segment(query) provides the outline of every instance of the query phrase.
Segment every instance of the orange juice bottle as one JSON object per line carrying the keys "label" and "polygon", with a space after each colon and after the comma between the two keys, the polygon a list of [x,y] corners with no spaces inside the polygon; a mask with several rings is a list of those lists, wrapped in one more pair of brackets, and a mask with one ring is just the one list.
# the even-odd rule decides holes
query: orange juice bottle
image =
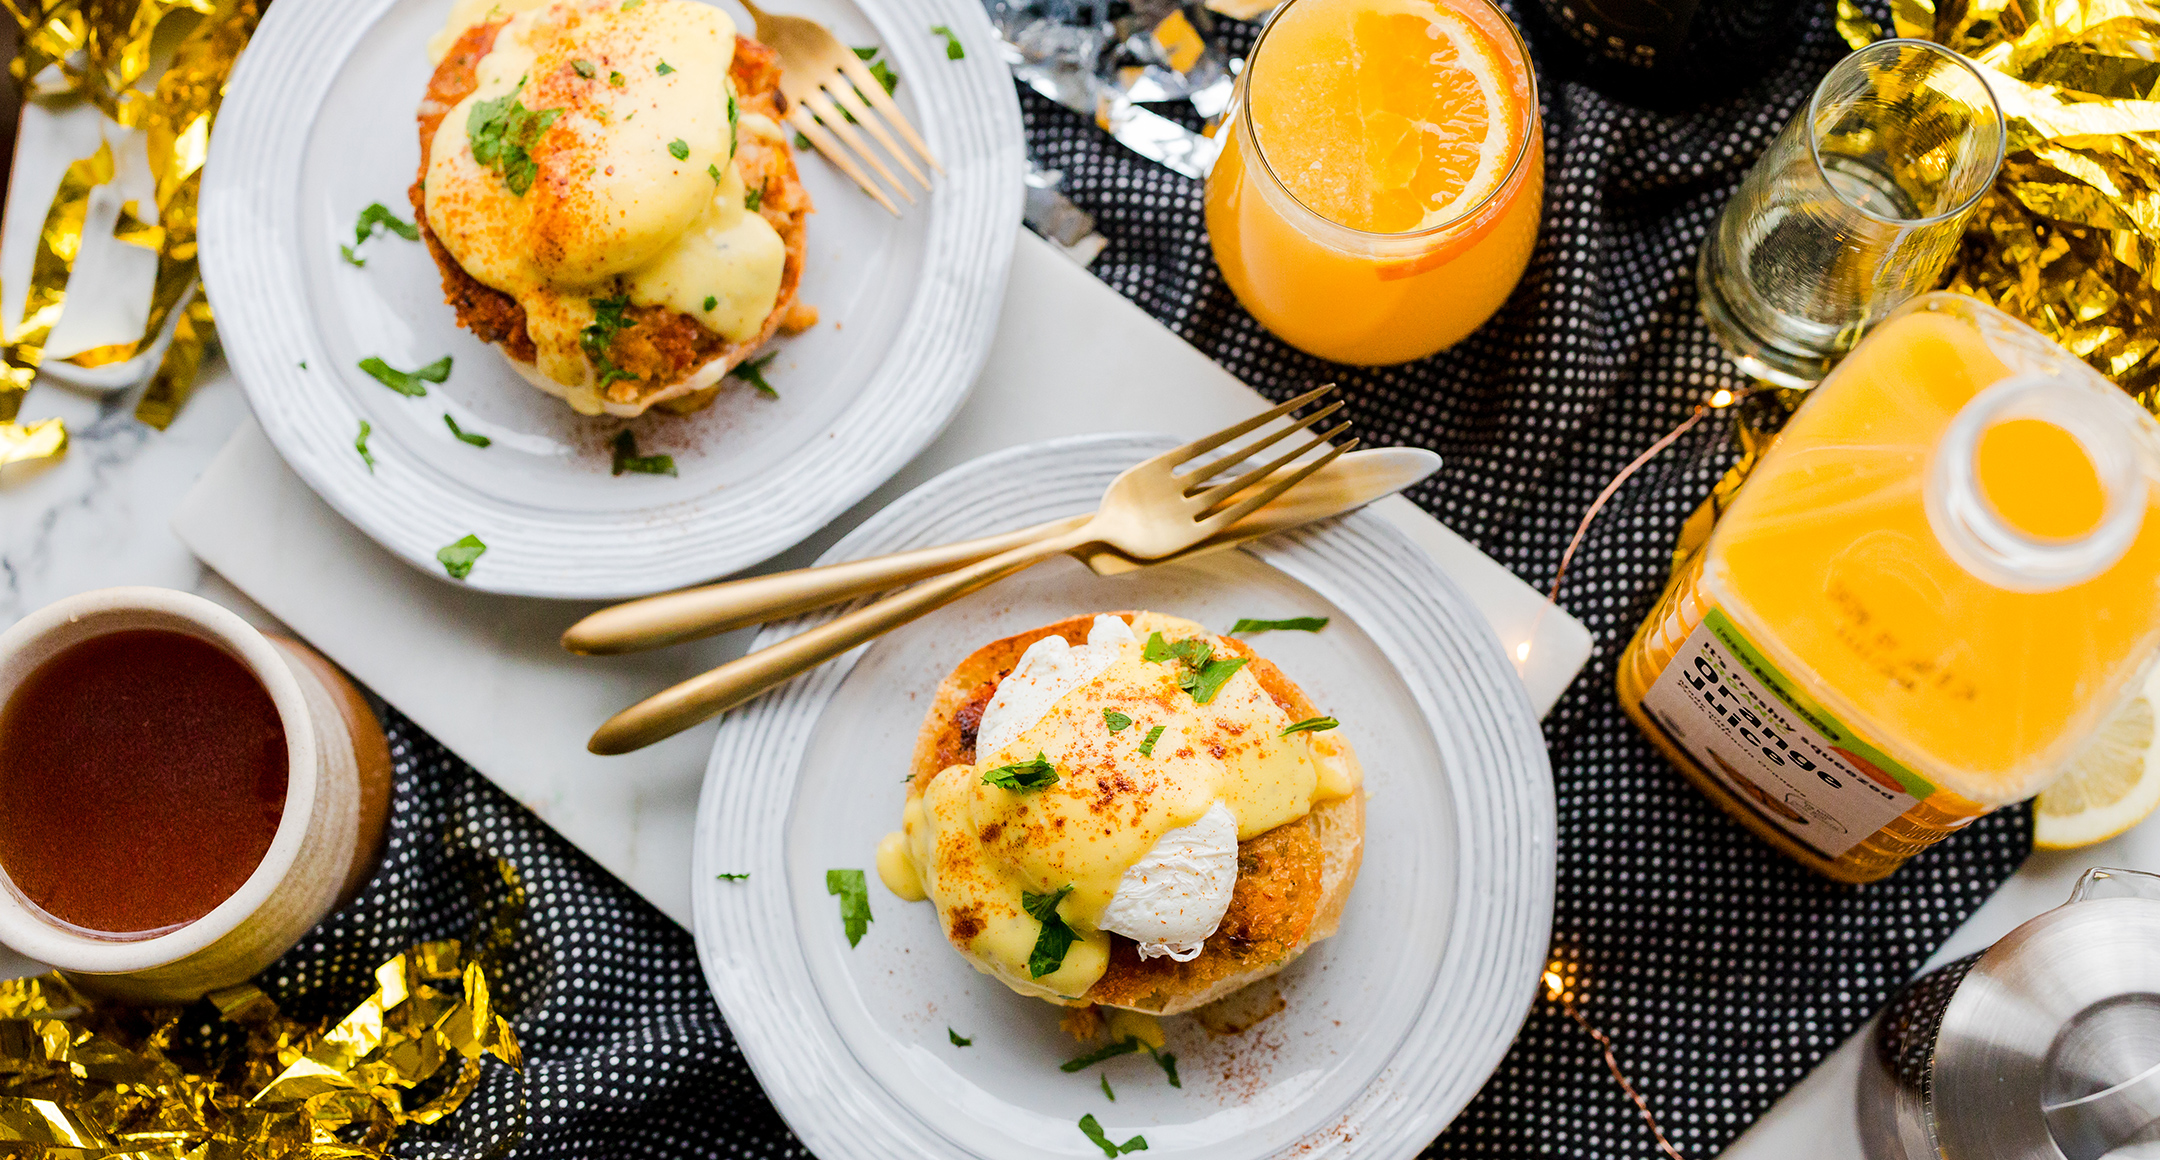
{"label": "orange juice bottle", "polygon": [[1519,33],[1489,0],[1291,0],[1277,11],[1248,55],[1207,190],[1206,218],[1216,258],[1237,298],[1272,332],[1302,350],[1338,362],[1380,366],[1420,358],[1460,341],[1498,310],[1522,276],[1536,239],[1541,209],[1543,149],[1534,78]]}
{"label": "orange juice bottle", "polygon": [[1617,683],[1622,705],[1648,737],[1714,801],[1794,859],[1843,882],[1871,881],[1991,809],[2033,796],[2064,772],[2103,723],[2132,697],[2160,639],[2160,425],[2121,391],[2036,332],[1979,301],[1940,292],[1915,300],[1880,324],[1807,399],[1622,656]]}

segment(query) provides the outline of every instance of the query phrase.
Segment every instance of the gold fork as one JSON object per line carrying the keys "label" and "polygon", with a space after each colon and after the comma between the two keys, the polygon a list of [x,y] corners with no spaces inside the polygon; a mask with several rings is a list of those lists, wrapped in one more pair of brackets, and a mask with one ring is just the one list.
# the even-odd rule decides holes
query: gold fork
{"label": "gold fork", "polygon": [[[601,755],[627,754],[737,705],[825,661],[1045,559],[1092,544],[1104,544],[1140,561],[1171,555],[1218,534],[1355,447],[1357,440],[1334,444],[1352,425],[1346,420],[1291,451],[1219,485],[1208,482],[1297,432],[1310,430],[1342,408],[1339,399],[1181,476],[1174,469],[1335,392],[1332,383],[1225,429],[1129,468],[1111,483],[1097,512],[1083,524],[1014,548],[869,605],[660,692],[620,712],[593,733],[588,750]],[[1305,458],[1325,446],[1318,458]]]}
{"label": "gold fork", "polygon": [[942,175],[942,167],[878,81],[853,50],[820,24],[805,18],[767,13],[749,0],[740,0],[756,21],[757,39],[778,53],[783,69],[779,88],[789,102],[787,121],[827,159],[894,215],[901,211],[850,155],[850,149],[911,204],[916,199],[856,130],[857,125],[869,133],[926,192],[930,182],[887,132],[886,121],[933,170]]}

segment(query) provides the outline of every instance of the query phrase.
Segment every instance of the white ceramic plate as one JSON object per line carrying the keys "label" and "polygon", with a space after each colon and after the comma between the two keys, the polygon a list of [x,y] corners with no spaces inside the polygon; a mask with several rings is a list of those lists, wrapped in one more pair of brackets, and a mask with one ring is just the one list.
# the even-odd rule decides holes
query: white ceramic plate
{"label": "white ceramic plate", "polygon": [[[1409,1158],[1425,1146],[1471,1098],[1503,1056],[1532,1000],[1550,935],[1556,822],[1546,752],[1531,706],[1489,627],[1433,562],[1378,516],[1356,514],[1242,550],[1107,580],[1062,557],[919,621],[739,709],[723,721],[700,800],[692,879],[696,936],[706,974],[755,1072],[796,1133],[823,1159],[1099,1157],[1075,1123],[1092,1113],[1117,1142],[1142,1133],[1153,1157]],[[1077,613],[1143,608],[1192,618],[1222,631],[1240,617],[1331,616],[1323,633],[1272,632],[1251,641],[1342,723],[1361,756],[1371,794],[1364,864],[1340,930],[1278,977],[1284,1008],[1240,1035],[1214,1035],[1188,1017],[1165,1021],[1184,1085],[1174,1090],[1144,1055],[1066,1075],[1057,1064],[1079,1053],[1050,1006],[1014,995],[950,951],[928,904],[905,904],[876,882],[874,844],[898,825],[912,746],[929,696],[953,664],[984,642]],[[1088,510],[1117,471],[1173,443],[1164,437],[1116,435],[1069,438],[986,456],[933,479],[851,533],[825,559],[854,558],[986,533]],[[875,922],[851,949],[824,881],[830,867],[866,870]],[[759,646],[822,619],[767,628]],[[948,1028],[974,1041],[955,1048]]]}
{"label": "white ceramic plate", "polygon": [[[443,577],[436,550],[470,533],[489,546],[465,583],[488,591],[557,597],[615,598],[677,587],[744,568],[791,546],[871,491],[930,442],[966,398],[993,336],[1022,206],[1023,144],[1016,97],[983,10],[975,0],[789,0],[781,7],[824,21],[850,44],[881,45],[902,79],[895,97],[946,167],[935,192],[896,221],[813,153],[797,159],[818,211],[810,220],[802,300],[820,308],[819,326],[773,345],[779,356],[765,371],[781,398],[766,400],[740,384],[694,417],[649,415],[634,422],[641,452],[672,454],[680,476],[611,475],[609,445],[623,421],[583,418],[521,381],[496,351],[457,327],[425,247],[388,236],[367,243],[365,270],[340,259],[361,209],[378,200],[407,217],[419,146],[413,114],[431,73],[423,45],[445,18],[450,0],[282,0],[270,8],[237,69],[219,119],[202,191],[202,255],[225,346],[262,425],[287,462],[342,515],[414,566]],[[396,395],[356,368],[369,355],[407,369],[453,355],[452,378],[417,400]],[[495,441],[484,450],[456,441],[443,414]],[[364,419],[378,466],[371,474],[352,446]],[[933,25],[955,29],[968,55],[950,61]]]}

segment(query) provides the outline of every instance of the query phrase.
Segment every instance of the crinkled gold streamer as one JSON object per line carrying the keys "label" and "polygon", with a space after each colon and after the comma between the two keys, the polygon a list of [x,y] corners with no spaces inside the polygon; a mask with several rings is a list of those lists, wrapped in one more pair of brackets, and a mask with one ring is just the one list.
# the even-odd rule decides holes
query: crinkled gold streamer
{"label": "crinkled gold streamer", "polygon": [[[120,126],[145,132],[158,224],[146,224],[133,203],[124,208],[113,231],[116,239],[157,252],[159,259],[145,331],[137,339],[78,352],[66,361],[87,368],[126,362],[156,341],[175,311],[190,303],[174,325],[173,341],[136,410],[140,420],[163,429],[189,394],[205,351],[214,338],[207,301],[188,299],[197,282],[196,239],[197,195],[211,127],[232,67],[259,19],[258,0],[0,0],[22,29],[22,50],[10,70],[27,95],[86,99]],[[80,249],[90,189],[111,180],[113,165],[109,144],[71,165],[47,214],[22,320],[0,331],[0,447],[39,447],[46,456],[59,454],[66,439],[31,440],[14,419],[43,359],[44,346],[65,307],[68,282]],[[172,54],[153,87],[141,87],[167,44]]]}
{"label": "crinkled gold streamer", "polygon": [[100,1005],[57,974],[0,983],[0,1155],[21,1144],[66,1160],[118,1160],[137,1157],[176,1160],[317,1160],[388,1156],[387,1147],[400,1125],[433,1122],[457,1109],[478,1085],[487,1056],[520,1070],[522,1062],[511,1028],[494,1009],[485,968],[453,940],[421,944],[378,967],[376,992],[327,1031],[286,1019],[262,990],[249,984],[209,995],[215,1021],[198,1008],[138,1010]]}
{"label": "crinkled gold streamer", "polygon": [[[2160,412],[2160,147],[2160,7],[2138,0],[1892,0],[1893,34],[1934,40],[1972,59],[1987,77],[2005,112],[2008,134],[2006,162],[1993,189],[1983,198],[1945,275],[1945,288],[1970,294],[2020,317],[2101,371],[2148,407]],[[1884,34],[1851,0],[1839,0],[1838,28],[1856,48]]]}

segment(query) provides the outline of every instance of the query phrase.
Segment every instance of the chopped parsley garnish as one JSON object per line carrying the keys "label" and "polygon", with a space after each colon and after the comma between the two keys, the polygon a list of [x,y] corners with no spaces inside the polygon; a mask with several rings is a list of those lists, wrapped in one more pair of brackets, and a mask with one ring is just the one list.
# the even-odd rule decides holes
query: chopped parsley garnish
{"label": "chopped parsley garnish", "polygon": [[531,111],[518,102],[526,81],[522,78],[510,94],[474,104],[468,117],[467,132],[475,161],[500,173],[506,186],[514,195],[523,197],[538,176],[538,168],[529,151],[561,114],[562,108]]}
{"label": "chopped parsley garnish", "polygon": [[668,152],[678,160],[687,160],[690,150],[685,140],[679,138],[670,142],[667,148]]}
{"label": "chopped parsley garnish", "polygon": [[1283,630],[1317,632],[1325,628],[1329,622],[1328,617],[1299,617],[1286,619],[1274,620],[1243,618],[1237,621],[1230,631],[1231,634],[1239,634]]}
{"label": "chopped parsley garnish", "polygon": [[1141,1040],[1129,1036],[1108,1045],[1062,1063],[1059,1068],[1066,1073],[1076,1072],[1117,1057],[1140,1051],[1144,1045]]}
{"label": "chopped parsley garnish", "polygon": [[1143,1045],[1154,1060],[1165,1072],[1170,1086],[1181,1089],[1182,1085],[1177,1070],[1175,1054],[1156,1050],[1151,1046]]}
{"label": "chopped parsley garnish", "polygon": [[1196,704],[1209,704],[1235,673],[1249,663],[1247,658],[1212,659],[1196,676],[1190,690]]}
{"label": "chopped parsley garnish", "polygon": [[764,194],[763,186],[747,190],[745,194],[745,209],[751,212],[756,212],[760,210]]}
{"label": "chopped parsley garnish", "polygon": [[392,232],[409,241],[419,241],[419,234],[417,226],[398,217],[382,203],[373,203],[360,212],[356,223],[354,244],[350,246],[341,245],[340,250],[345,260],[356,267],[365,267],[367,259],[358,256],[358,248],[382,231]]}
{"label": "chopped parsley garnish", "polygon": [[663,60],[659,62],[655,69],[656,74],[662,76],[670,75],[676,71],[673,67]]}
{"label": "chopped parsley garnish", "polygon": [[826,876],[827,893],[838,896],[844,929],[851,947],[858,944],[872,919],[864,872],[859,869],[829,869]]}
{"label": "chopped parsley garnish", "polygon": [[718,303],[717,297],[708,295],[703,303],[703,310],[708,313],[712,312],[716,307]]}
{"label": "chopped parsley garnish", "polygon": [[949,1038],[952,1044],[957,1047],[967,1047],[972,1045],[972,1039],[969,1037],[964,1037],[958,1034],[957,1031],[949,1027],[948,1032]]}
{"label": "chopped parsley garnish", "polygon": [[580,340],[598,375],[598,387],[604,389],[612,382],[623,379],[635,380],[640,377],[617,367],[608,355],[618,332],[637,326],[637,321],[627,316],[631,303],[625,294],[603,299],[589,299],[588,304],[595,310],[595,320],[580,331]]}
{"label": "chopped parsley garnish", "polygon": [[736,155],[739,144],[739,105],[731,84],[727,91],[727,115],[730,132],[730,144],[728,156],[731,161]]}
{"label": "chopped parsley garnish", "polygon": [[443,417],[446,424],[455,437],[466,444],[481,448],[485,448],[491,445],[492,440],[487,436],[466,431],[461,428],[451,414],[445,413]]}
{"label": "chopped parsley garnish", "polygon": [[609,74],[608,81],[610,86],[619,88],[624,87],[626,83],[626,79],[620,72],[611,70]]}
{"label": "chopped parsley garnish", "polygon": [[960,60],[965,58],[965,51],[955,33],[946,25],[931,26],[930,32],[934,35],[942,36],[946,42],[946,54],[949,60]]}
{"label": "chopped parsley garnish", "polygon": [[474,564],[487,550],[486,545],[474,535],[470,534],[440,549],[435,556],[451,578],[463,580],[468,576]]}
{"label": "chopped parsley garnish", "polygon": [[726,881],[742,881],[747,880],[752,876],[746,872],[737,873],[731,872],[715,874],[716,879]]}
{"label": "chopped parsley garnish", "polygon": [[1131,726],[1133,722],[1129,716],[1118,711],[1106,709],[1104,713],[1105,720],[1110,732],[1116,734]]}
{"label": "chopped parsley garnish", "polygon": [[1059,969],[1070,946],[1078,936],[1057,913],[1057,906],[1074,888],[1069,884],[1054,892],[1042,894],[1023,890],[1023,905],[1028,914],[1041,922],[1041,929],[1030,956],[1028,967],[1032,978],[1040,978]]}
{"label": "chopped parsley garnish", "polygon": [[1166,726],[1158,725],[1152,727],[1137,751],[1143,756],[1151,756],[1157,742],[1165,731]]}
{"label": "chopped parsley garnish", "polygon": [[1030,761],[1010,764],[987,771],[982,778],[983,783],[1014,791],[1043,789],[1059,781],[1059,776],[1044,754],[1038,753],[1037,758]]}
{"label": "chopped parsley garnish", "polygon": [[808,151],[814,148],[813,142],[803,134],[799,132],[794,137],[794,145],[796,149]]}
{"label": "chopped parsley garnish", "polygon": [[720,184],[723,180],[723,176],[716,163],[708,165],[708,173],[716,185]]}
{"label": "chopped parsley garnish", "polygon": [[1332,716],[1316,716],[1295,723],[1283,729],[1278,735],[1284,737],[1301,732],[1316,732],[1337,729],[1340,723]]}
{"label": "chopped parsley garnish", "polygon": [[569,62],[575,73],[582,78],[591,79],[595,77],[597,72],[596,67],[591,61],[580,59]]}
{"label": "chopped parsley garnish", "polygon": [[392,390],[409,397],[421,397],[427,394],[424,382],[442,383],[447,380],[452,366],[452,358],[447,356],[412,372],[399,371],[376,356],[364,359],[358,364],[359,368]]}
{"label": "chopped parsley garnish", "polygon": [[359,422],[358,433],[353,446],[365,463],[370,473],[374,473],[376,461],[368,449],[367,442],[371,432],[371,425],[364,419]]}
{"label": "chopped parsley garnish", "polygon": [[1115,1095],[1108,1081],[1106,1072],[1098,1074],[1102,1090],[1107,1099],[1112,1102],[1116,1101]]}
{"label": "chopped parsley garnish", "polygon": [[899,82],[897,74],[893,72],[887,61],[879,57],[880,48],[874,46],[869,47],[855,47],[853,50],[858,58],[868,63],[868,71],[882,86],[888,95],[894,92]]}
{"label": "chopped parsley garnish", "polygon": [[632,473],[674,476],[678,473],[671,456],[663,454],[642,456],[638,453],[634,434],[627,427],[618,433],[613,443],[612,475],[619,476],[627,472]]}
{"label": "chopped parsley garnish", "polygon": [[777,352],[771,352],[761,357],[740,363],[729,371],[730,376],[742,379],[751,385],[761,394],[767,397],[777,399],[780,395],[766,380],[763,375],[763,370],[777,356]]}
{"label": "chopped parsley garnish", "polygon": [[1122,1154],[1147,1150],[1148,1146],[1144,1136],[1136,1135],[1122,1144],[1112,1143],[1092,1114],[1085,1114],[1078,1121],[1079,1128],[1087,1138],[1101,1148],[1106,1157],[1114,1158]]}
{"label": "chopped parsley garnish", "polygon": [[643,4],[645,0],[625,0],[621,7],[621,11],[628,11],[637,8]]}
{"label": "chopped parsley garnish", "polygon": [[1249,662],[1244,658],[1215,659],[1212,645],[1200,638],[1191,638],[1171,643],[1166,641],[1160,632],[1154,632],[1143,648],[1143,660],[1153,663],[1179,662],[1178,685],[1190,693],[1197,704],[1209,704],[1234,674]]}

